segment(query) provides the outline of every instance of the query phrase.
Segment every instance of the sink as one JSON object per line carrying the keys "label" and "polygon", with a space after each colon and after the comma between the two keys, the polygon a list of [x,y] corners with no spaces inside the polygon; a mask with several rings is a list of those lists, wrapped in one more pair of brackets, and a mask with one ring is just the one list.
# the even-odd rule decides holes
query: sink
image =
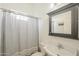
{"label": "sink", "polygon": [[48,55],[49,56],[75,56],[75,54],[70,52],[71,51],[69,51],[65,49],[59,49],[56,47],[44,47],[46,52]]}

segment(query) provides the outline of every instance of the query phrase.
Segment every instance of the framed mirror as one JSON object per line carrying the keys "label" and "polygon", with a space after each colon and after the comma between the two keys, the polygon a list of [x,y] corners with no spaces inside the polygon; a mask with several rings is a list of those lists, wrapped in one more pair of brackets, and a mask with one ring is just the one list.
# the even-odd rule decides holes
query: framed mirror
{"label": "framed mirror", "polygon": [[53,11],[49,13],[48,12],[49,18],[49,35],[54,36],[64,37],[69,38],[78,39],[78,4],[73,4],[75,3],[71,4],[73,3],[69,4],[65,6]]}
{"label": "framed mirror", "polygon": [[65,13],[58,14],[54,16],[52,16],[51,23],[51,32],[54,33],[58,33],[67,34],[71,34],[71,11],[67,11],[69,12],[63,12]]}

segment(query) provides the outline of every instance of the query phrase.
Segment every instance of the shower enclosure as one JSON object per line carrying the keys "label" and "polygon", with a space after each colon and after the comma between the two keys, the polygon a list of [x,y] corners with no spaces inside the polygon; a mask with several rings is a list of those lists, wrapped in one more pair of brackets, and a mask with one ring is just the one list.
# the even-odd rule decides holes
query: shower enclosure
{"label": "shower enclosure", "polygon": [[30,54],[36,51],[38,51],[38,37],[39,39],[38,34],[38,19],[36,17],[25,15],[24,14],[9,10],[5,9],[0,9],[0,55],[10,56],[15,55],[32,55]]}

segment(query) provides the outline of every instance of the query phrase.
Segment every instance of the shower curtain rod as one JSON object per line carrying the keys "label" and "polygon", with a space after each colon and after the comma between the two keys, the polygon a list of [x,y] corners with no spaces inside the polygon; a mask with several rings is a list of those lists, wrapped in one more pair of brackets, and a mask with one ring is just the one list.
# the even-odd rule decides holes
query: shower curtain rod
{"label": "shower curtain rod", "polygon": [[0,8],[2,11],[11,13],[11,12],[18,15],[21,15],[29,17],[38,19],[38,17],[28,15],[23,12],[19,12],[14,10],[4,9],[6,8]]}

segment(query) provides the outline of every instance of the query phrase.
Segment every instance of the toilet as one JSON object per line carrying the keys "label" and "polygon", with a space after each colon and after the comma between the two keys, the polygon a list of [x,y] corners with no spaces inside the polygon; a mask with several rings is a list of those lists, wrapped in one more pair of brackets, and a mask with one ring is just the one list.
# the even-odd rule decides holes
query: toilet
{"label": "toilet", "polygon": [[43,45],[41,43],[39,46],[40,52],[38,52],[38,51],[32,54],[31,56],[45,56],[45,50]]}

